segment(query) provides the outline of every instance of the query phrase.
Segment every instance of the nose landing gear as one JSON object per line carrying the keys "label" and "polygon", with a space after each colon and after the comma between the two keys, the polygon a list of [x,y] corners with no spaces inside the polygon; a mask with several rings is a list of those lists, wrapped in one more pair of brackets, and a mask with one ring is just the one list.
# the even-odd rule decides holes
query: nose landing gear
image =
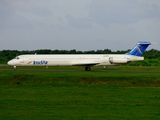
{"label": "nose landing gear", "polygon": [[86,66],[85,69],[86,71],[90,71],[92,69],[88,66]]}
{"label": "nose landing gear", "polygon": [[16,66],[13,67],[15,71],[17,68]]}

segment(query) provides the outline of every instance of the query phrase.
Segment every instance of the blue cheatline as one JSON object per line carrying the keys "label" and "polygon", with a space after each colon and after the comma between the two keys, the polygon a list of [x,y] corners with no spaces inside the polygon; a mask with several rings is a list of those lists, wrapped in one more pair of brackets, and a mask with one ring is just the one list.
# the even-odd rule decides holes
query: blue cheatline
{"label": "blue cheatline", "polygon": [[142,55],[145,51],[150,44],[151,46],[151,43],[149,42],[138,42],[136,46],[130,51],[127,53],[125,54],[137,56],[142,56]]}

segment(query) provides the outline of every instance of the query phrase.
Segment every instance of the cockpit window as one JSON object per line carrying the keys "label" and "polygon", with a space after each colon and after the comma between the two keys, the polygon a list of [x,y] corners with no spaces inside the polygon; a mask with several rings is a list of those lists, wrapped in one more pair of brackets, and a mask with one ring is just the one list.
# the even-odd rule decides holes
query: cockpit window
{"label": "cockpit window", "polygon": [[20,58],[17,56],[14,58],[18,60]]}

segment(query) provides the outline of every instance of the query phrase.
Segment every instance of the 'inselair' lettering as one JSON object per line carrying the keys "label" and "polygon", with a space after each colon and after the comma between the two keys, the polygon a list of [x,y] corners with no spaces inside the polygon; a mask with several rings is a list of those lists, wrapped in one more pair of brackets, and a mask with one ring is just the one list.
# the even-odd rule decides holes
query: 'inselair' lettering
{"label": "'inselair' lettering", "polygon": [[33,64],[36,65],[47,65],[48,63],[48,61],[42,60],[40,61],[33,61]]}

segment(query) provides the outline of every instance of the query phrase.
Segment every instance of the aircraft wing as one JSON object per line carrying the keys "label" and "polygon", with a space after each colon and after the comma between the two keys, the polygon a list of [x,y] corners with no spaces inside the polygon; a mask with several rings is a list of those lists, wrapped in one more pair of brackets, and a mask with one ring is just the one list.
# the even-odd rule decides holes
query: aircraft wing
{"label": "aircraft wing", "polygon": [[76,63],[71,64],[74,66],[92,66],[100,64],[101,63],[93,62],[78,62]]}

